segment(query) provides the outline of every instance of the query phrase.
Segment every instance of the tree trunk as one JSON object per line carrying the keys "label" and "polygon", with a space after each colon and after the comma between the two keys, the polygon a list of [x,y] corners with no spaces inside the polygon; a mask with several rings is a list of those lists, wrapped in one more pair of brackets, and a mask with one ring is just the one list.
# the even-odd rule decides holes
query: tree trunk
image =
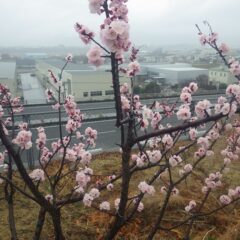
{"label": "tree trunk", "polygon": [[[9,224],[11,235],[11,240],[16,240],[18,239],[17,234],[15,222],[14,211],[13,201],[13,197],[11,193],[8,198],[8,211],[9,215],[8,218]],[[10,187],[11,189],[11,186]]]}
{"label": "tree trunk", "polygon": [[61,222],[61,216],[60,209],[58,209],[56,208],[51,214],[52,219],[54,228],[55,240],[65,240],[65,238],[62,231]]}
{"label": "tree trunk", "polygon": [[[126,222],[125,221],[125,216],[126,208],[128,200],[129,184],[131,177],[130,169],[129,164],[131,153],[131,149],[130,144],[127,143],[126,146],[127,147],[123,149],[122,160],[122,171],[123,173],[122,178],[121,195],[121,199],[118,211],[114,222],[112,226],[104,239],[109,240],[114,239],[115,236],[121,228]],[[132,137],[131,134],[131,129],[128,134],[128,142],[132,143],[131,142]]]}
{"label": "tree trunk", "polygon": [[[9,185],[6,181],[5,190],[5,197],[8,204],[8,218],[9,226],[11,234],[11,240],[16,240],[18,239],[17,234],[15,220],[14,211],[13,200],[14,190],[12,185]],[[13,181],[12,180],[12,160],[11,156],[9,156],[8,171],[7,175],[9,180]]]}
{"label": "tree trunk", "polygon": [[46,211],[42,206],[39,211],[38,219],[37,222],[36,226],[33,240],[39,240],[40,238],[43,227],[45,220]]}

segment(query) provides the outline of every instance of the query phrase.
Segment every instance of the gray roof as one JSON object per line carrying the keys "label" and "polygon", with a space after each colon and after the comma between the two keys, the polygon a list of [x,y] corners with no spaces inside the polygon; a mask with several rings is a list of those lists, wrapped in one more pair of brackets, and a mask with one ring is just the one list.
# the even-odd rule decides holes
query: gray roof
{"label": "gray roof", "polygon": [[15,78],[16,64],[15,62],[0,62],[0,78],[9,79],[13,79]]}
{"label": "gray roof", "polygon": [[189,67],[184,67],[180,68],[161,68],[161,70],[176,71],[182,72],[185,71],[209,71],[206,69],[199,68]]}
{"label": "gray roof", "polygon": [[[98,71],[102,71],[100,72],[107,70],[105,69],[110,69],[110,66],[108,66],[104,65],[98,68],[96,68],[92,65],[88,64],[82,64],[78,63],[70,62],[65,69],[65,71],[66,71],[73,74],[76,73],[87,71],[89,71],[91,72],[95,70]],[[61,69],[64,65],[66,62],[62,60],[58,59],[47,59],[42,62],[44,62],[57,68]]]}

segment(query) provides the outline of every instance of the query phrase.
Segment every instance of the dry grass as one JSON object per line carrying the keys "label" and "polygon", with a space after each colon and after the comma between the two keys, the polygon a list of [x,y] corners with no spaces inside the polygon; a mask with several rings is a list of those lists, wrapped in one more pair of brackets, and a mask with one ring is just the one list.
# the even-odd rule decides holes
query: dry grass
{"label": "dry grass", "polygon": [[[73,205],[62,208],[62,220],[63,230],[67,239],[72,240],[102,239],[113,218],[106,214],[102,213],[90,208],[85,208],[80,202]],[[226,144],[223,137],[214,148],[215,154],[214,158],[206,158],[197,171],[185,182],[179,187],[180,195],[171,199],[167,213],[164,218],[164,226],[167,227],[188,215],[183,210],[189,200],[194,199],[199,203],[202,198],[201,189],[202,185],[201,180],[203,175],[209,173],[208,169],[214,169],[218,170],[222,162],[222,157],[219,153],[220,149],[225,148]],[[199,219],[193,228],[192,239],[197,240],[209,240],[213,239],[222,240],[236,240],[240,239],[240,206],[237,202],[234,206],[231,206],[211,216]],[[146,238],[148,232],[161,207],[164,198],[159,189],[163,186],[162,180],[157,180],[155,184],[156,194],[152,197],[147,197],[143,199],[145,209],[142,213],[138,213],[134,219],[119,232],[117,239],[142,240]],[[15,211],[18,235],[20,240],[27,240],[32,238],[39,207],[34,203],[23,197],[20,193],[16,192],[15,197]],[[105,181],[109,172],[113,172],[118,173],[120,164],[120,154],[116,153],[106,153],[97,155],[91,167],[104,177],[95,176],[92,181]],[[223,193],[230,185],[234,186],[239,185],[239,175],[240,165],[238,161],[231,165],[232,171],[224,176],[225,185],[210,197],[205,209],[206,210],[219,206],[217,199],[220,193]],[[1,201],[0,208],[0,240],[6,240],[10,239],[7,221],[7,206],[5,201]],[[156,169],[153,169],[148,171],[135,173],[130,186],[131,195],[137,192],[137,184],[144,179],[147,180]],[[167,233],[163,232],[158,233],[154,239],[171,240],[182,239],[185,229],[182,227]],[[53,230],[50,217],[47,216],[42,235],[43,240],[53,239]],[[105,193],[101,194],[101,200],[109,200],[113,206],[114,199],[119,198],[120,181],[115,184],[114,190],[110,196]],[[69,187],[73,186],[73,178],[68,178],[61,183],[61,195],[64,195]],[[3,186],[0,186],[0,199],[4,193]],[[48,170],[51,171],[56,171],[57,163]],[[43,185],[42,190],[47,194],[47,186]],[[186,142],[181,142],[177,147],[187,144]],[[177,170],[173,177],[178,178]],[[207,169],[205,173],[202,169]],[[16,181],[19,181],[16,176]]]}

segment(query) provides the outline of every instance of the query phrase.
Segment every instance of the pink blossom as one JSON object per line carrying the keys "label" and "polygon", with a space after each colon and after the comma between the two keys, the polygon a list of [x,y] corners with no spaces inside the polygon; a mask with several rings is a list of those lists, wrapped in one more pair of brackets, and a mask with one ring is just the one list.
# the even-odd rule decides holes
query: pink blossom
{"label": "pink blossom", "polygon": [[206,149],[202,147],[198,149],[194,154],[195,157],[201,157],[205,156],[206,152]]}
{"label": "pink blossom", "polygon": [[120,202],[120,198],[116,198],[118,199],[115,199],[114,204],[116,210],[118,210]]}
{"label": "pink blossom", "polygon": [[57,103],[51,107],[55,110],[59,110],[61,106],[59,103]]}
{"label": "pink blossom", "polygon": [[166,149],[170,149],[173,145],[173,141],[172,137],[168,134],[165,134],[162,139],[162,143],[164,144]]}
{"label": "pink blossom", "polygon": [[134,154],[131,156],[132,161],[136,161],[138,157],[138,155]]}
{"label": "pink blossom", "polygon": [[105,0],[89,0],[89,8],[91,13],[94,13],[101,14],[101,7],[103,4]]}
{"label": "pink blossom", "polygon": [[198,90],[198,86],[197,83],[191,82],[189,85],[189,90],[192,92],[190,93],[194,93]]}
{"label": "pink blossom", "polygon": [[77,122],[71,119],[69,119],[66,125],[66,131],[69,133],[76,132],[74,131],[78,130],[76,129],[82,125]]}
{"label": "pink blossom", "polygon": [[110,210],[110,203],[106,201],[102,202],[99,206],[100,211],[101,210],[108,211]]}
{"label": "pink blossom", "polygon": [[0,165],[3,165],[5,156],[5,155],[4,151],[2,154],[0,151]]}
{"label": "pink blossom", "polygon": [[77,154],[73,149],[67,148],[66,151],[66,160],[67,160],[71,162],[75,162],[77,159]]}
{"label": "pink blossom", "polygon": [[89,193],[90,196],[94,199],[98,198],[100,195],[100,193],[98,189],[96,188],[92,188]]}
{"label": "pink blossom", "polygon": [[192,199],[186,207],[185,206],[185,211],[188,212],[189,212],[194,208],[196,207],[196,202],[193,200]]}
{"label": "pink blossom", "polygon": [[229,158],[224,158],[224,164],[227,165],[231,164],[231,159]]}
{"label": "pink blossom", "polygon": [[190,106],[189,108],[189,106],[185,104],[186,105],[181,105],[179,108],[179,109],[176,114],[178,119],[181,120],[187,120],[191,118]]}
{"label": "pink blossom", "polygon": [[220,51],[224,54],[228,53],[230,50],[230,48],[226,45],[228,44],[222,43],[219,48]]}
{"label": "pink blossom", "polygon": [[130,107],[130,103],[128,99],[124,96],[121,96],[121,99],[122,109],[127,112],[128,110],[129,112]]}
{"label": "pink blossom", "polygon": [[189,136],[191,140],[195,140],[197,138],[197,134],[198,134],[196,129],[194,128],[190,128],[189,132]]}
{"label": "pink blossom", "polygon": [[170,157],[169,160],[169,164],[173,167],[177,166],[178,164],[182,162],[182,158],[180,156],[174,155]]}
{"label": "pink blossom", "polygon": [[179,195],[179,190],[178,189],[174,187],[171,193],[173,196]]}
{"label": "pink blossom", "polygon": [[192,97],[190,93],[182,92],[180,96],[181,101],[183,101],[185,103],[190,103],[192,101]]}
{"label": "pink blossom", "polygon": [[207,42],[207,36],[206,35],[201,33],[200,35],[199,33],[199,37],[200,43],[204,46]]}
{"label": "pink blossom", "polygon": [[29,175],[29,176],[32,180],[37,181],[43,182],[45,179],[44,171],[40,169],[36,169],[32,171]]}
{"label": "pink blossom", "polygon": [[97,130],[93,129],[90,127],[89,127],[85,129],[85,135],[90,138],[93,138],[95,141],[97,138]]}
{"label": "pink blossom", "polygon": [[239,61],[234,60],[230,65],[230,71],[234,76],[238,76],[240,73],[240,66]]}
{"label": "pink blossom", "polygon": [[229,189],[228,192],[228,196],[231,198],[236,196],[236,190],[232,189]]}
{"label": "pink blossom", "polygon": [[1,104],[0,106],[0,116],[1,118],[4,114],[3,108]]}
{"label": "pink blossom", "polygon": [[117,34],[121,35],[125,32],[128,31],[129,27],[127,23],[125,21],[119,20],[115,20],[111,22],[110,26]]}
{"label": "pink blossom", "polygon": [[210,130],[208,134],[208,135],[211,140],[215,140],[219,138],[219,133],[215,130]]}
{"label": "pink blossom", "polygon": [[139,168],[144,166],[145,162],[142,158],[137,158],[136,162],[136,166],[139,167]]}
{"label": "pink blossom", "polygon": [[140,120],[140,129],[143,131],[148,128],[149,124],[149,121],[146,119],[144,118]]}
{"label": "pink blossom", "polygon": [[80,186],[75,186],[74,188],[74,192],[78,194],[83,194],[84,192],[84,188]]}
{"label": "pink blossom", "polygon": [[117,52],[128,51],[129,47],[130,47],[131,43],[129,39],[129,25],[123,20],[114,20],[112,21],[108,19],[102,27],[100,35],[101,37],[102,42],[109,48],[111,52]]}
{"label": "pink blossom", "polygon": [[[144,206],[142,202],[139,202],[137,209],[138,212],[142,212],[144,210]],[[137,200],[135,198],[133,202],[135,204],[137,204]]]}
{"label": "pink blossom", "polygon": [[148,184],[144,181],[142,182],[140,182],[138,186],[138,188],[142,193],[146,193],[150,195],[154,195],[155,191],[154,187]]}
{"label": "pink blossom", "polygon": [[237,186],[235,189],[236,197],[240,197],[240,186]]}
{"label": "pink blossom", "polygon": [[41,149],[45,146],[46,142],[46,137],[45,130],[41,127],[40,127],[36,130],[38,130],[38,138],[36,140],[37,148],[40,149]]}
{"label": "pink blossom", "polygon": [[183,170],[187,173],[191,172],[193,168],[191,164],[186,164],[183,169],[185,169]]}
{"label": "pink blossom", "polygon": [[82,188],[86,187],[87,183],[90,181],[90,177],[87,175],[82,171],[78,171],[76,175],[76,182],[77,182],[79,187],[84,187]]}
{"label": "pink blossom", "polygon": [[147,151],[148,157],[149,157],[149,161],[154,164],[155,163],[156,163],[161,160],[162,155],[160,151],[161,150],[155,150],[151,151]]}
{"label": "pink blossom", "polygon": [[108,40],[112,40],[110,41],[116,40],[118,36],[117,32],[113,29],[112,28],[108,28],[102,31],[104,31],[104,37]]}
{"label": "pink blossom", "polygon": [[114,187],[112,183],[109,183],[107,186],[107,190],[110,191],[112,191]]}
{"label": "pink blossom", "polygon": [[95,65],[97,67],[98,67],[104,63],[104,58],[100,57],[102,56],[102,52],[100,47],[96,46],[93,47],[89,50],[87,54],[88,60],[89,63]]}
{"label": "pink blossom", "polygon": [[86,151],[82,151],[78,153],[78,157],[79,157],[81,158],[80,163],[84,165],[87,165],[91,162],[92,158],[92,154],[90,152]]}
{"label": "pink blossom", "polygon": [[50,100],[54,98],[54,94],[52,90],[50,89],[46,89],[45,92],[47,99]]}
{"label": "pink blossom", "polygon": [[212,33],[211,34],[208,38],[208,42],[212,43],[211,44],[216,42],[218,38],[218,34],[214,32]]}
{"label": "pink blossom", "polygon": [[91,194],[86,193],[83,198],[83,202],[84,206],[91,207],[92,202],[93,200],[92,196],[89,195]]}
{"label": "pink blossom", "polygon": [[49,194],[48,193],[45,197],[46,200],[50,202],[53,200],[53,195]]}
{"label": "pink blossom", "polygon": [[203,186],[202,189],[202,193],[206,194],[209,190],[207,186]]}
{"label": "pink blossom", "polygon": [[220,201],[223,205],[227,205],[231,203],[232,200],[231,199],[228,195],[221,195],[219,199]]}
{"label": "pink blossom", "polygon": [[145,119],[151,119],[153,117],[153,113],[151,109],[150,109],[145,106],[143,106],[142,111],[142,117]]}
{"label": "pink blossom", "polygon": [[229,85],[226,90],[226,95],[231,96],[233,95],[236,96],[240,94],[240,85],[234,84],[230,85]]}
{"label": "pink blossom", "polygon": [[121,85],[120,89],[120,93],[123,94],[127,94],[129,91],[129,87],[127,83],[123,83],[125,84]]}
{"label": "pink blossom", "polygon": [[214,155],[214,152],[210,150],[207,150],[206,152],[206,156],[210,157]]}
{"label": "pink blossom", "polygon": [[140,72],[140,66],[138,62],[136,61],[132,61],[134,62],[130,62],[128,66],[127,74],[129,77],[133,77],[134,76],[138,73]]}
{"label": "pink blossom", "polygon": [[81,24],[77,23],[76,23],[74,27],[76,31],[79,35],[80,39],[86,44],[90,43],[91,39],[94,37],[94,33],[91,31],[85,26]]}
{"label": "pink blossom", "polygon": [[32,133],[30,131],[22,130],[17,134],[17,135],[15,139],[12,140],[13,143],[16,144],[22,148],[20,149],[30,149],[32,147],[31,136],[32,138]]}
{"label": "pink blossom", "polygon": [[73,55],[70,53],[66,56],[65,60],[69,62],[71,62],[73,58]]}
{"label": "pink blossom", "polygon": [[201,100],[203,101],[199,101],[196,105],[195,107],[195,111],[197,115],[197,116],[202,118],[206,116],[206,112],[208,114],[210,114],[210,110],[211,104],[208,100]]}

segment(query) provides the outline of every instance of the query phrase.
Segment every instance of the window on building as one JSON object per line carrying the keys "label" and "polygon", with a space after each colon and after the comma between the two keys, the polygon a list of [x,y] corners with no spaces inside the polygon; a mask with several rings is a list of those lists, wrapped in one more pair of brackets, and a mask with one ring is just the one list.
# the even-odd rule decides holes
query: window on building
{"label": "window on building", "polygon": [[88,92],[84,92],[83,95],[84,97],[88,97]]}
{"label": "window on building", "polygon": [[93,91],[89,94],[91,94],[91,96],[102,96],[102,91]]}
{"label": "window on building", "polygon": [[106,90],[105,93],[105,95],[113,95],[114,93],[114,91],[112,90]]}

